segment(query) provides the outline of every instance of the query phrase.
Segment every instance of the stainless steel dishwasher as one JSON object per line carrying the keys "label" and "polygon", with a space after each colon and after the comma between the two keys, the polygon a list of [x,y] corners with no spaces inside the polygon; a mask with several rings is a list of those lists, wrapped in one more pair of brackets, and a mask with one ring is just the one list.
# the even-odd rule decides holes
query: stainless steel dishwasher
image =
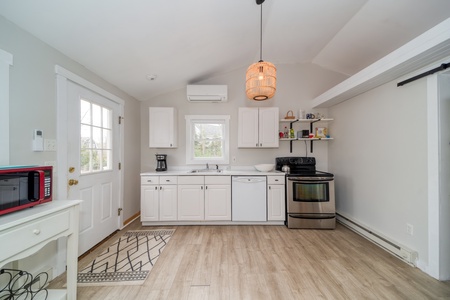
{"label": "stainless steel dishwasher", "polygon": [[266,176],[232,176],[232,221],[267,221],[267,212],[266,189]]}

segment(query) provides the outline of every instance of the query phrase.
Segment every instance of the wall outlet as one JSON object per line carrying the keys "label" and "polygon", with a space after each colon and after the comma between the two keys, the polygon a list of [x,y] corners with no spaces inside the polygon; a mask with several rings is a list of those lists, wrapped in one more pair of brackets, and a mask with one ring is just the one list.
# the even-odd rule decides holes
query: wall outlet
{"label": "wall outlet", "polygon": [[233,163],[236,162],[236,156],[234,156],[233,155],[232,160]]}
{"label": "wall outlet", "polygon": [[56,140],[54,139],[44,139],[44,151],[56,151]]}
{"label": "wall outlet", "polygon": [[406,225],[406,230],[407,234],[413,236],[413,232],[414,228],[413,230],[413,225],[408,223]]}

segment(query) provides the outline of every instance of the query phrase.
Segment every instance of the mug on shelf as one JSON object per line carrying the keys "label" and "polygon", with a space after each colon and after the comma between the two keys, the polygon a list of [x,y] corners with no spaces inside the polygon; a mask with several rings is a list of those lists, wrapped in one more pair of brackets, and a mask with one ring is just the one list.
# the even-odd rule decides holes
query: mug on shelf
{"label": "mug on shelf", "polygon": [[299,119],[305,119],[306,118],[306,114],[305,110],[300,109],[299,112]]}
{"label": "mug on shelf", "polygon": [[313,113],[310,113],[306,114],[306,119],[315,119],[315,115]]}

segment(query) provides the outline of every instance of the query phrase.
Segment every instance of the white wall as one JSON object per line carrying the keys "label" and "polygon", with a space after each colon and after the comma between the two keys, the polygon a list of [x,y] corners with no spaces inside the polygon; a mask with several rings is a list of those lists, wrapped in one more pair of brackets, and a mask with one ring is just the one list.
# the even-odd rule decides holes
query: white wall
{"label": "white wall", "polygon": [[[10,164],[43,164],[47,162],[56,161],[56,152],[31,152],[32,135],[33,129],[43,129],[44,139],[56,139],[56,95],[55,64],[59,65],[125,100],[125,148],[124,175],[125,181],[124,194],[124,220],[131,216],[139,211],[139,180],[140,158],[140,121],[134,116],[139,115],[139,102],[69,58],[16,26],[0,16],[0,48],[12,54],[14,58],[14,63],[10,68],[10,109],[9,113],[10,121]],[[66,170],[59,170],[56,163],[55,175]]]}
{"label": "white wall", "polygon": [[[236,156],[236,162],[230,162],[231,167],[242,166],[250,166],[260,163],[274,163],[275,157],[284,156],[306,156],[305,143],[295,141],[292,154],[289,150],[289,142],[280,142],[279,149],[237,149],[237,129],[238,107],[280,107],[280,118],[284,117],[288,110],[293,110],[297,117],[300,108],[310,111],[326,113],[326,109],[311,109],[311,100],[316,96],[345,79],[343,75],[328,71],[312,64],[295,64],[291,65],[277,65],[277,91],[275,97],[269,100],[260,102],[248,100],[245,95],[245,77],[246,67],[223,75],[209,78],[195,84],[228,84],[228,91],[229,101],[225,103],[187,103],[185,88],[153,98],[141,103],[141,171],[152,171],[156,168],[155,153],[167,153],[168,167],[185,166],[185,115],[194,114],[223,114],[230,115],[230,158]],[[178,108],[178,149],[149,149],[148,144],[148,110],[149,106],[172,106]],[[326,170],[328,166],[327,142],[315,142],[314,147],[314,154],[309,153],[309,142],[308,145],[308,156],[316,156],[318,169]],[[303,129],[310,129],[306,125]],[[295,129],[300,129],[297,124]]]}
{"label": "white wall", "polygon": [[[419,252],[419,265],[428,265],[428,255],[427,150],[427,97],[426,80],[422,79],[398,88],[395,81],[388,83],[330,108],[331,115],[336,118],[333,124],[336,139],[329,147],[329,163],[330,171],[336,174],[336,203],[338,212],[357,221],[403,245]],[[406,223],[414,226],[413,236],[408,235],[406,231]]]}

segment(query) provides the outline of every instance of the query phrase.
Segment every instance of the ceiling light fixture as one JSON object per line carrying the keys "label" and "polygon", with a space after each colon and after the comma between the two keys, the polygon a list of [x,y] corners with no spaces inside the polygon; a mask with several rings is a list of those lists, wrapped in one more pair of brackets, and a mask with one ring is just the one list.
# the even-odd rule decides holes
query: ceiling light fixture
{"label": "ceiling light fixture", "polygon": [[253,100],[260,101],[266,100],[271,98],[275,95],[276,87],[276,67],[272,63],[268,62],[264,62],[262,59],[262,3],[266,0],[256,0],[256,4],[261,6],[260,31],[260,61],[249,66],[246,73],[246,94],[248,98]]}

